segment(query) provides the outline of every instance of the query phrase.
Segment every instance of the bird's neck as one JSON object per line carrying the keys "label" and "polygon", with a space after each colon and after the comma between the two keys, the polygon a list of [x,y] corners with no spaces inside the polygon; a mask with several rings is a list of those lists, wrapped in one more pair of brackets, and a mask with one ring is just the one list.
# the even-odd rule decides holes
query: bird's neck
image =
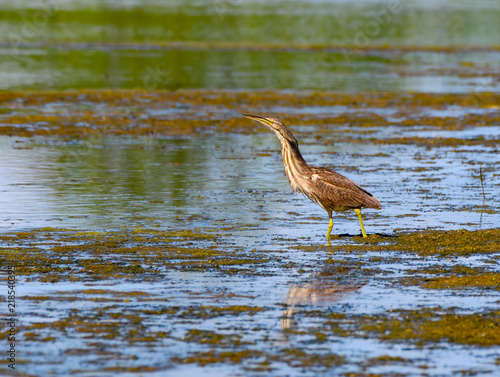
{"label": "bird's neck", "polygon": [[286,174],[293,191],[298,191],[303,192],[308,185],[307,180],[311,172],[311,169],[302,156],[299,150],[298,143],[296,142],[290,142],[286,140],[280,140],[282,145],[282,155]]}

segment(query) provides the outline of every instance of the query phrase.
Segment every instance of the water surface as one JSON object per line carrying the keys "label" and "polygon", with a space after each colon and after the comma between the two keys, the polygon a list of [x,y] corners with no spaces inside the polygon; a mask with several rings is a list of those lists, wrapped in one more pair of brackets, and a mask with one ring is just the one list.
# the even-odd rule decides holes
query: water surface
{"label": "water surface", "polygon": [[[245,1],[5,1],[0,8],[0,266],[16,265],[17,371],[34,376],[189,376],[273,376],[390,375],[421,376],[468,375],[497,376],[499,372],[498,284],[499,162],[500,4],[496,1]],[[246,112],[283,117],[300,142],[302,154],[311,165],[327,166],[356,181],[380,199],[382,210],[362,210],[368,239],[362,239],[355,211],[334,214],[333,240],[326,242],[327,215],[320,207],[291,191],[285,176],[277,139],[268,130],[240,116]],[[0,339],[5,347],[6,326],[2,320]],[[5,363],[0,373],[12,374]]]}
{"label": "water surface", "polygon": [[0,68],[2,89],[143,88],[147,89],[208,88],[258,89],[263,88],[348,90],[405,90],[431,92],[458,92],[498,90],[500,32],[497,20],[500,16],[500,7],[496,1],[474,2],[474,7],[465,1],[414,2],[401,0],[394,9],[385,1],[354,2],[340,1],[278,1],[270,3],[258,1],[162,2],[155,1],[116,3],[109,2],[57,1],[47,1],[47,8],[39,9],[37,3],[6,1],[0,7]]}

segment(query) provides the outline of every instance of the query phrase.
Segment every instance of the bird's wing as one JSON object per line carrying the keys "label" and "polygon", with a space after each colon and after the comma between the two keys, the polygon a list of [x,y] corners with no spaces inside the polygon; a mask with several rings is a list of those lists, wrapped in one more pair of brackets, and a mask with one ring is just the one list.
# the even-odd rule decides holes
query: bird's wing
{"label": "bird's wing", "polygon": [[373,208],[380,208],[380,203],[377,198],[354,182],[338,173],[326,168],[316,167],[312,167],[311,183],[314,187],[314,191],[317,197],[315,201],[320,201],[332,209],[337,208],[342,209],[368,207]]}

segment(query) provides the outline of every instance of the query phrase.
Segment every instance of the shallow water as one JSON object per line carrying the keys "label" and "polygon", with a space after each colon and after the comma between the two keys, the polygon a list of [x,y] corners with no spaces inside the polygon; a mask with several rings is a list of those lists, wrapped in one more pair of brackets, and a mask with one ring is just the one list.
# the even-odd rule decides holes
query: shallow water
{"label": "shallow water", "polygon": [[[224,376],[245,375],[249,368],[266,375],[266,369],[259,369],[259,358],[238,363],[214,363],[203,367],[171,361],[211,349],[224,351],[246,349],[265,349],[272,353],[297,347],[312,354],[330,352],[346,356],[348,362],[335,367],[313,366],[311,370],[289,363],[284,353],[282,362],[271,362],[272,374],[302,376],[367,371],[373,372],[400,373],[411,376],[426,374],[434,376],[473,370],[484,375],[495,375],[495,367],[491,361],[496,349],[443,343],[425,346],[408,342],[388,342],[365,336],[327,335],[327,340],[314,340],[318,333],[327,332],[332,323],[331,314],[346,315],[353,320],[358,316],[415,309],[424,311],[430,308],[461,313],[481,313],[498,308],[498,292],[468,290],[455,292],[427,290],[394,284],[397,278],[408,279],[407,269],[428,265],[453,266],[465,263],[475,267],[488,266],[479,258],[456,258],[447,262],[440,258],[413,258],[394,263],[396,255],[390,253],[355,255],[338,252],[328,258],[323,250],[305,253],[291,250],[287,252],[265,252],[274,262],[258,267],[258,275],[241,272],[223,276],[219,272],[173,271],[165,270],[160,281],[154,283],[137,281],[115,279],[104,281],[37,283],[22,282],[19,286],[23,316],[21,323],[32,332],[40,332],[30,326],[69,320],[63,331],[58,324],[41,330],[42,338],[35,338],[25,342],[23,348],[31,361],[23,368],[30,373],[63,375],[69,371],[77,375],[113,375],[119,370],[120,374],[134,375],[132,367],[151,367],[150,375],[165,373],[173,375],[204,373]],[[330,258],[374,265],[373,258],[379,256],[388,261],[374,274],[366,275],[368,268],[355,274],[346,273],[339,282],[334,265],[327,263]],[[240,305],[256,305],[263,311],[255,313],[210,314],[210,308],[227,308]],[[194,331],[219,334],[229,337],[212,345],[207,341],[190,336]],[[370,365],[368,361],[388,355],[403,360],[394,364]],[[111,330],[85,329],[83,323],[108,325]],[[153,335],[157,339],[147,341],[133,340],[137,331],[143,336]],[[289,247],[290,241],[277,241],[281,248]],[[241,253],[241,248],[229,247],[235,255]],[[75,333],[74,325],[81,328]]]}
{"label": "shallow water", "polygon": [[[257,127],[254,133],[205,132],[199,136],[102,137],[86,139],[0,137],[1,165],[1,229],[4,234],[35,229],[42,238],[14,244],[52,253],[61,245],[83,245],[79,254],[70,253],[71,275],[48,276],[49,283],[39,274],[18,277],[20,324],[28,336],[18,348],[28,355],[23,370],[36,375],[116,375],[159,374],[178,375],[203,373],[220,376],[244,375],[248,373],[301,376],[369,372],[440,376],[450,372],[470,371],[495,376],[494,349],[445,342],[424,346],[410,342],[389,342],[369,336],[331,334],[331,314],[348,316],[349,321],[408,310],[431,310],[435,315],[472,315],[498,310],[499,291],[481,288],[456,290],[430,290],[408,282],[428,275],[431,270],[464,266],[478,272],[499,273],[497,255],[440,258],[366,249],[356,254],[342,248],[358,244],[359,226],[354,213],[341,213],[334,216],[334,233],[342,235],[331,242],[338,249],[332,252],[325,240],[327,214],[304,198],[291,193],[283,169],[278,142],[272,134]],[[333,167],[366,187],[382,201],[382,211],[364,210],[366,232],[396,239],[402,234],[439,229],[489,229],[499,224],[500,212],[495,197],[500,177],[495,173],[500,127],[492,125],[459,130],[433,129],[427,126],[349,127],[328,123],[322,126],[289,124],[301,141],[303,154],[310,163]],[[79,272],[77,265],[94,255],[113,264],[116,257],[81,239],[65,241],[67,230],[44,239],[44,227],[107,233],[116,230],[192,231],[202,237],[165,243],[174,248],[225,252],[240,265],[205,269],[195,260],[181,259],[177,269],[155,262],[154,266],[137,256],[118,251],[118,260],[133,260],[143,272],[125,279],[118,274],[100,278],[91,266]],[[256,352],[263,349],[268,353],[234,362],[222,361],[198,365],[208,352]],[[353,108],[337,108],[295,109],[306,118],[322,119],[327,113],[352,114]],[[313,362],[312,370],[301,368],[295,358],[296,348],[307,352],[300,363],[311,363],[315,354],[329,354],[337,360],[333,365]],[[465,144],[435,146],[403,141],[422,136],[430,139],[463,140]],[[426,110],[432,117],[462,116],[468,109]],[[259,308],[257,313],[211,312],[247,306]],[[371,113],[391,118],[396,114],[395,109],[369,109]],[[326,132],[332,135],[327,143],[313,136]],[[83,328],[84,323],[96,323],[105,328]],[[141,242],[138,250],[150,248],[150,242]],[[231,116],[233,110],[225,109],[218,116]],[[104,114],[112,110],[102,105],[98,111]],[[166,116],[152,110],[147,116]],[[11,242],[4,242],[2,250],[7,251]],[[195,116],[189,109],[186,118]]]}
{"label": "shallow water", "polygon": [[[388,1],[249,1],[55,1],[39,2],[6,0],[0,4],[0,90],[36,90],[32,93],[0,92],[0,266],[16,265],[17,372],[38,376],[332,376],[376,375],[401,376],[498,375],[500,369],[499,285],[499,163],[500,7],[498,1],[400,1],[402,7],[386,23]],[[285,175],[278,141],[271,132],[239,115],[246,112],[284,117],[301,144],[301,152],[310,164],[330,167],[359,183],[382,201],[382,210],[362,210],[368,239],[362,239],[355,212],[335,213],[332,241],[325,241],[328,218],[321,208],[291,191]],[[379,30],[368,40],[355,39],[358,32],[373,26],[380,15]],[[6,346],[7,324],[0,322],[0,343]],[[2,358],[0,374],[14,374]],[[1,313],[7,304],[0,294]]]}
{"label": "shallow water", "polygon": [[[326,213],[314,204],[299,196],[292,194],[284,173],[278,143],[272,134],[263,132],[255,135],[218,135],[180,139],[149,137],[126,140],[110,137],[93,140],[67,142],[2,138],[0,142],[4,178],[1,184],[3,209],[0,224],[4,231],[49,226],[96,228],[118,227],[125,222],[144,217],[148,223],[169,227],[174,225],[184,227],[201,226],[216,227],[218,223],[234,222],[260,225],[264,231],[276,231],[287,237],[308,234],[318,240],[322,239],[327,221]],[[443,147],[430,151],[427,147],[362,143],[333,143],[326,145],[307,145],[314,142],[304,133],[303,152],[310,164],[330,166],[362,185],[377,196],[383,204],[383,211],[365,210],[365,216],[371,232],[390,234],[397,229],[457,229],[465,227],[471,229],[490,228],[499,223],[498,204],[494,198],[499,179],[493,168],[498,162],[497,148]],[[385,137],[415,137],[424,134],[429,137],[475,137],[500,138],[500,126],[483,129],[456,131],[428,131],[380,128],[367,135],[381,140]],[[358,225],[353,212],[334,216],[338,233],[357,234]],[[176,217],[201,216],[190,224],[179,224]],[[343,136],[361,137],[357,128],[343,130]],[[483,197],[479,175],[480,165],[484,171],[485,201]],[[476,212],[485,203],[492,213]],[[288,217],[287,212],[299,212],[298,216]],[[309,133],[314,135],[314,127],[307,127]]]}

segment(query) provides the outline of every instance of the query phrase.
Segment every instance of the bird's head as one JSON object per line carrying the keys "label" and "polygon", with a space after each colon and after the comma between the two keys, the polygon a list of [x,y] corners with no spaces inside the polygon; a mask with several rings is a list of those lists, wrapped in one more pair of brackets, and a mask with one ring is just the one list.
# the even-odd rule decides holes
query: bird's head
{"label": "bird's head", "polygon": [[244,117],[257,121],[270,129],[275,132],[280,140],[285,140],[292,143],[298,143],[294,136],[283,123],[280,119],[276,118],[256,116],[256,115],[243,114]]}

